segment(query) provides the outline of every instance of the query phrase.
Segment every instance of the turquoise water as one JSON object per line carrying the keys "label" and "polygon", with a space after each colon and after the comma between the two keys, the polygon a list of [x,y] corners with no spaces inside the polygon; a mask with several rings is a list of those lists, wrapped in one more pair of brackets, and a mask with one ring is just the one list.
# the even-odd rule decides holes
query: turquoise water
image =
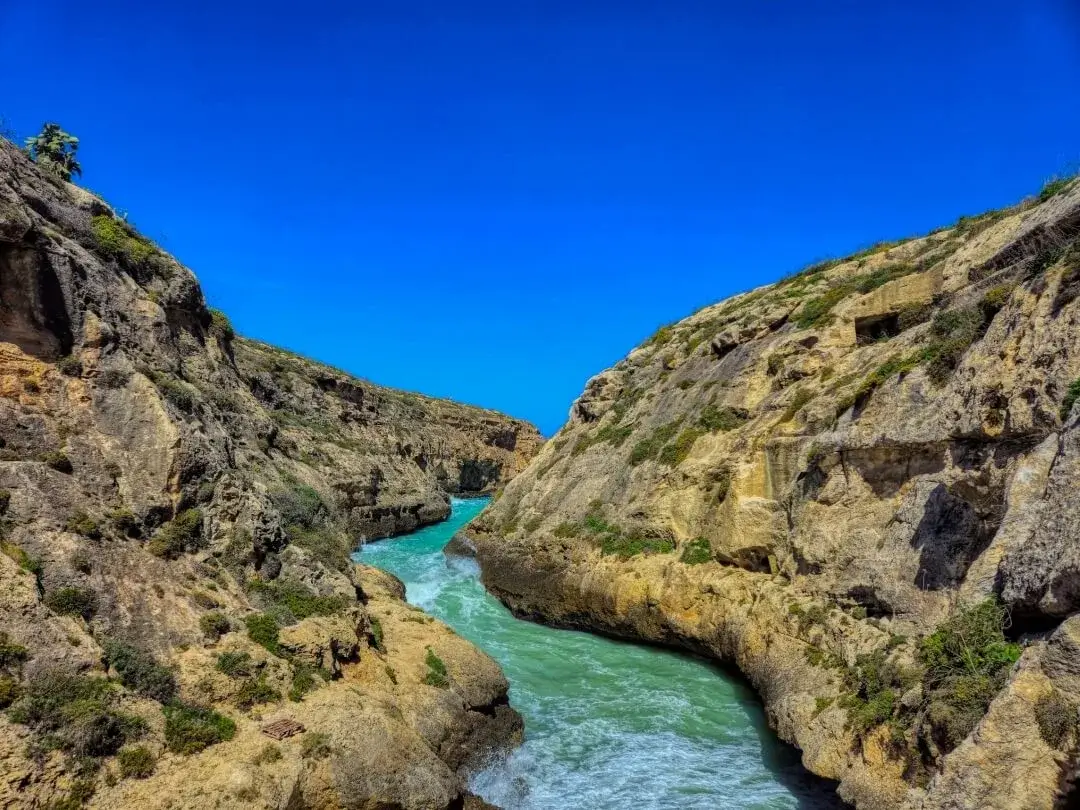
{"label": "turquoise water", "polygon": [[484,507],[483,500],[455,500],[449,520],[400,538],[367,544],[355,558],[393,573],[406,583],[408,600],[443,620],[498,661],[511,682],[511,704],[525,717],[525,743],[510,756],[494,762],[471,778],[474,792],[508,810],[588,809],[693,810],[708,808],[821,808],[837,806],[828,788],[801,769],[794,751],[776,741],[767,729],[761,709],[748,687],[701,660],[654,648],[619,642],[584,633],[550,628],[516,619],[481,587],[475,561],[443,556],[441,549],[457,531]]}

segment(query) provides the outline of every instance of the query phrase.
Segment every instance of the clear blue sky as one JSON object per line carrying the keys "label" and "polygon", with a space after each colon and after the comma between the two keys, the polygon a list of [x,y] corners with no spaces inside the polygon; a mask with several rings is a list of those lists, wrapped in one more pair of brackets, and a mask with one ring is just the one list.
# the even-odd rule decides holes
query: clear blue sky
{"label": "clear blue sky", "polygon": [[0,5],[0,115],[22,135],[53,119],[82,138],[83,179],[199,274],[211,304],[227,311],[241,332],[332,363],[373,381],[503,409],[554,432],[588,377],[616,361],[660,325],[709,302],[788,274],[811,260],[916,232],[1019,199],[1080,160],[1080,4],[1075,0],[946,1],[594,2],[412,2],[158,2],[4,0]]}

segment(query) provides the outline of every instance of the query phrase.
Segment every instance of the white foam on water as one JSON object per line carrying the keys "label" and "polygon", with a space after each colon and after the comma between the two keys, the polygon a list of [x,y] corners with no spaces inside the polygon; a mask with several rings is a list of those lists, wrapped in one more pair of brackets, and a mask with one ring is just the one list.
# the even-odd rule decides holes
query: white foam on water
{"label": "white foam on water", "polygon": [[700,661],[651,648],[611,641],[584,633],[557,630],[517,620],[478,584],[479,568],[472,559],[444,556],[440,549],[480,507],[475,501],[453,499],[451,520],[400,539],[369,544],[357,555],[363,562],[385,568],[406,582],[408,600],[441,618],[500,662],[509,679],[511,704],[523,715],[526,725],[525,743],[507,756],[496,758],[470,777],[473,792],[508,810],[586,809],[591,810],[676,810],[820,808],[838,806],[829,792],[798,768],[794,756],[767,732],[761,711],[746,687]]}

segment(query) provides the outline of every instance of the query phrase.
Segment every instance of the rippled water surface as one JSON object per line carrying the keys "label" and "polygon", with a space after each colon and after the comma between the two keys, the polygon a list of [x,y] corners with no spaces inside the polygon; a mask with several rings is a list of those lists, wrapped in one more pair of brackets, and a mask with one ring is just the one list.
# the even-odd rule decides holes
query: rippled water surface
{"label": "rippled water surface", "polygon": [[836,808],[830,789],[801,770],[795,752],[775,740],[766,727],[761,710],[749,688],[701,660],[679,654],[517,620],[480,585],[476,563],[443,555],[441,549],[457,531],[484,507],[482,500],[455,500],[450,520],[400,538],[369,544],[356,555],[359,560],[394,573],[406,583],[408,600],[442,619],[497,660],[511,682],[511,703],[525,718],[526,740],[516,752],[473,777],[472,790],[508,810],[600,809]]}

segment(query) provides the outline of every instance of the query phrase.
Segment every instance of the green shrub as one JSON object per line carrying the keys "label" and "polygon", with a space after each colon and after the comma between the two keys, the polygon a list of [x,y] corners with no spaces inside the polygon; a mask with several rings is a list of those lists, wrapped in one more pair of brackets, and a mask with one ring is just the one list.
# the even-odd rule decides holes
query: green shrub
{"label": "green shrub", "polygon": [[105,662],[118,673],[121,683],[139,694],[164,703],[170,701],[178,691],[175,677],[170,669],[158,663],[150,653],[123,642],[111,641],[105,644]]}
{"label": "green shrub", "polygon": [[302,757],[306,759],[324,759],[332,754],[332,749],[329,735],[319,732],[308,732],[302,737],[300,746]]}
{"label": "green shrub", "polygon": [[636,466],[647,460],[656,458],[662,449],[678,432],[681,420],[676,420],[654,430],[650,437],[637,443],[632,450],[629,461],[631,465]]}
{"label": "green shrub", "polygon": [[994,599],[961,609],[921,642],[918,657],[925,668],[924,687],[928,702],[927,721],[938,745],[947,751],[959,744],[971,731],[985,713],[991,700],[1004,683],[1010,668],[1019,658],[1022,651],[1019,645],[1006,641],[1004,634],[1008,614]]}
{"label": "green shrub", "polygon": [[981,337],[985,330],[986,324],[983,313],[977,306],[963,309],[946,311],[938,314],[931,324],[931,333],[933,339],[922,355],[922,359],[929,361],[928,374],[931,380],[938,385],[946,384],[968,348]]}
{"label": "green shrub", "polygon": [[299,664],[294,666],[293,676],[288,696],[290,701],[295,702],[300,702],[305,694],[317,687],[317,681],[313,670],[308,666]]}
{"label": "green shrub", "polygon": [[295,526],[305,529],[311,529],[323,524],[329,516],[329,510],[319,494],[313,487],[297,484],[287,489],[276,490],[272,495],[272,499],[282,518],[282,523],[288,526]]}
{"label": "green shrub", "polygon": [[242,651],[226,651],[218,654],[216,666],[217,670],[231,677],[245,677],[251,675],[253,668],[253,662],[249,653]]}
{"label": "green shrub", "polygon": [[65,453],[61,451],[50,451],[40,455],[39,460],[43,462],[48,466],[53,469],[64,474],[72,474],[73,470],[73,466]]}
{"label": "green shrub", "polygon": [[194,411],[198,402],[198,391],[188,383],[163,374],[154,374],[153,381],[165,399],[183,412],[190,413]]}
{"label": "green shrub", "polygon": [[0,489],[0,516],[6,513],[9,507],[11,494],[7,489]]}
{"label": "green shrub", "polygon": [[58,748],[78,757],[100,757],[115,754],[128,739],[136,737],[145,731],[145,723],[138,718],[117,714],[111,707],[114,697],[111,685],[105,679],[54,671],[40,674],[29,681],[22,694],[8,710],[8,719],[33,729],[49,747]]}
{"label": "green shrub", "polygon": [[1064,178],[1054,178],[1046,182],[1042,188],[1038,196],[1039,203],[1045,202],[1065,190],[1075,178],[1070,177]]}
{"label": "green shrub", "polygon": [[425,662],[428,669],[423,682],[427,685],[442,688],[447,688],[450,683],[447,669],[444,663],[434,651],[431,647],[427,647]]}
{"label": "green shrub", "polygon": [[666,538],[654,538],[627,536],[620,534],[605,534],[602,539],[601,551],[602,555],[613,555],[624,559],[641,554],[659,554],[670,553],[675,550],[674,542]]}
{"label": "green shrub", "polygon": [[736,429],[748,421],[748,415],[741,410],[725,406],[719,407],[713,404],[709,404],[702,411],[697,424],[704,429],[711,432],[725,432]]}
{"label": "green shrub", "polygon": [[910,304],[901,308],[897,315],[898,327],[901,332],[930,320],[933,314],[933,307],[927,304]]}
{"label": "green shrub", "polygon": [[712,560],[712,554],[709,541],[705,538],[697,538],[686,543],[683,548],[679,561],[689,565],[695,565],[704,563]]}
{"label": "green shrub", "polygon": [[579,533],[579,528],[575,523],[564,521],[559,524],[552,532],[553,536],[557,538],[567,538],[576,537]]}
{"label": "green shrub", "polygon": [[236,705],[240,708],[248,708],[260,704],[280,701],[282,696],[280,692],[267,683],[265,672],[260,672],[257,676],[245,679],[239,688],[234,698]]}
{"label": "green shrub", "polygon": [[248,615],[244,620],[247,628],[249,638],[262,646],[273,654],[278,655],[280,651],[279,640],[279,625],[273,617],[264,613]]}
{"label": "green shrub", "polygon": [[5,631],[0,631],[0,670],[9,670],[18,667],[28,659],[29,655],[28,649],[24,646],[11,641],[10,637]]}
{"label": "green shrub", "polygon": [[200,629],[206,638],[212,641],[217,641],[224,635],[231,631],[231,625],[228,619],[224,614],[215,611],[207,613],[200,617]]}
{"label": "green shrub", "polygon": [[349,600],[337,594],[322,596],[313,592],[305,585],[296,580],[282,579],[271,581],[251,579],[247,586],[249,592],[260,595],[267,603],[285,608],[294,617],[299,620],[313,616],[333,615],[342,611],[349,605]]}
{"label": "green shrub", "polygon": [[998,312],[1006,306],[1017,285],[1014,283],[1007,283],[994,286],[987,290],[980,301],[980,306],[984,314],[984,319],[990,320]]}
{"label": "green shrub", "polygon": [[303,529],[294,525],[286,528],[291,543],[308,551],[314,558],[333,570],[346,571],[351,563],[350,557],[353,547],[345,533],[332,526],[322,526],[311,529]]}
{"label": "green shrub", "polygon": [[1077,722],[1077,708],[1057,690],[1057,688],[1040,697],[1036,703],[1034,712],[1042,739],[1052,748],[1063,749],[1075,730]]}
{"label": "green shrub", "polygon": [[781,422],[787,422],[793,419],[802,408],[813,399],[813,395],[807,388],[800,388],[795,393],[791,401],[786,408],[781,418]]}
{"label": "green shrub", "polygon": [[385,644],[384,631],[381,622],[378,617],[369,614],[369,624],[370,628],[369,637],[371,644],[377,651],[385,653]]}
{"label": "green shrub", "polygon": [[218,309],[210,309],[211,321],[211,332],[226,342],[232,341],[235,337],[235,331],[229,319],[225,313]]}
{"label": "green shrub", "polygon": [[1067,420],[1075,403],[1080,397],[1080,378],[1070,384],[1063,399],[1060,411],[1060,416],[1063,421]]}
{"label": "green shrub", "polygon": [[807,328],[828,323],[831,319],[831,310],[851,292],[844,286],[838,286],[828,290],[821,295],[807,301],[803,304],[795,320],[798,328]]}
{"label": "green shrub", "polygon": [[0,709],[5,709],[12,705],[21,695],[22,691],[17,681],[12,677],[5,675],[0,675]]}
{"label": "green shrub", "polygon": [[81,361],[77,358],[71,355],[67,355],[60,358],[57,362],[57,368],[61,374],[71,377],[77,377],[82,374],[83,368]]}
{"label": "green shrub", "polygon": [[93,589],[74,586],[67,586],[48,592],[43,601],[46,606],[56,614],[79,616],[88,621],[93,617],[97,609],[97,595]]}
{"label": "green shrub", "polygon": [[87,539],[98,540],[102,536],[100,524],[84,511],[78,511],[68,518],[65,524],[65,530],[89,538]]}
{"label": "green shrub", "polygon": [[138,746],[122,749],[118,752],[117,759],[120,771],[122,777],[142,779],[147,778],[153,774],[156,766],[156,758],[151,750],[144,746]]}
{"label": "green shrub", "polygon": [[156,248],[149,241],[135,233],[131,227],[117,218],[107,215],[99,215],[91,218],[91,230],[99,249],[104,255],[118,259],[134,268],[145,265],[156,252]]}
{"label": "green shrub", "polygon": [[633,426],[619,426],[615,424],[610,424],[603,427],[594,434],[582,436],[574,446],[571,452],[572,456],[580,455],[595,444],[606,443],[619,448],[633,432]]}
{"label": "green shrub", "polygon": [[190,754],[197,753],[212,745],[232,739],[235,735],[236,727],[233,721],[211,709],[178,702],[174,702],[164,707],[166,744],[171,753]]}
{"label": "green shrub", "polygon": [[1,532],[0,535],[0,551],[16,562],[21,569],[29,572],[35,576],[38,582],[39,591],[41,586],[41,576],[43,572],[43,564],[40,559],[31,557],[25,550],[18,546],[3,539]]}
{"label": "green shrub", "polygon": [[185,552],[198,550],[201,543],[202,513],[199,509],[193,508],[182,511],[158,530],[148,544],[148,550],[156,556],[168,559],[175,559]]}
{"label": "green shrub", "polygon": [[666,446],[661,450],[659,457],[660,463],[670,466],[679,466],[689,455],[698,438],[705,434],[705,431],[699,428],[685,428],[678,436],[673,443]]}

